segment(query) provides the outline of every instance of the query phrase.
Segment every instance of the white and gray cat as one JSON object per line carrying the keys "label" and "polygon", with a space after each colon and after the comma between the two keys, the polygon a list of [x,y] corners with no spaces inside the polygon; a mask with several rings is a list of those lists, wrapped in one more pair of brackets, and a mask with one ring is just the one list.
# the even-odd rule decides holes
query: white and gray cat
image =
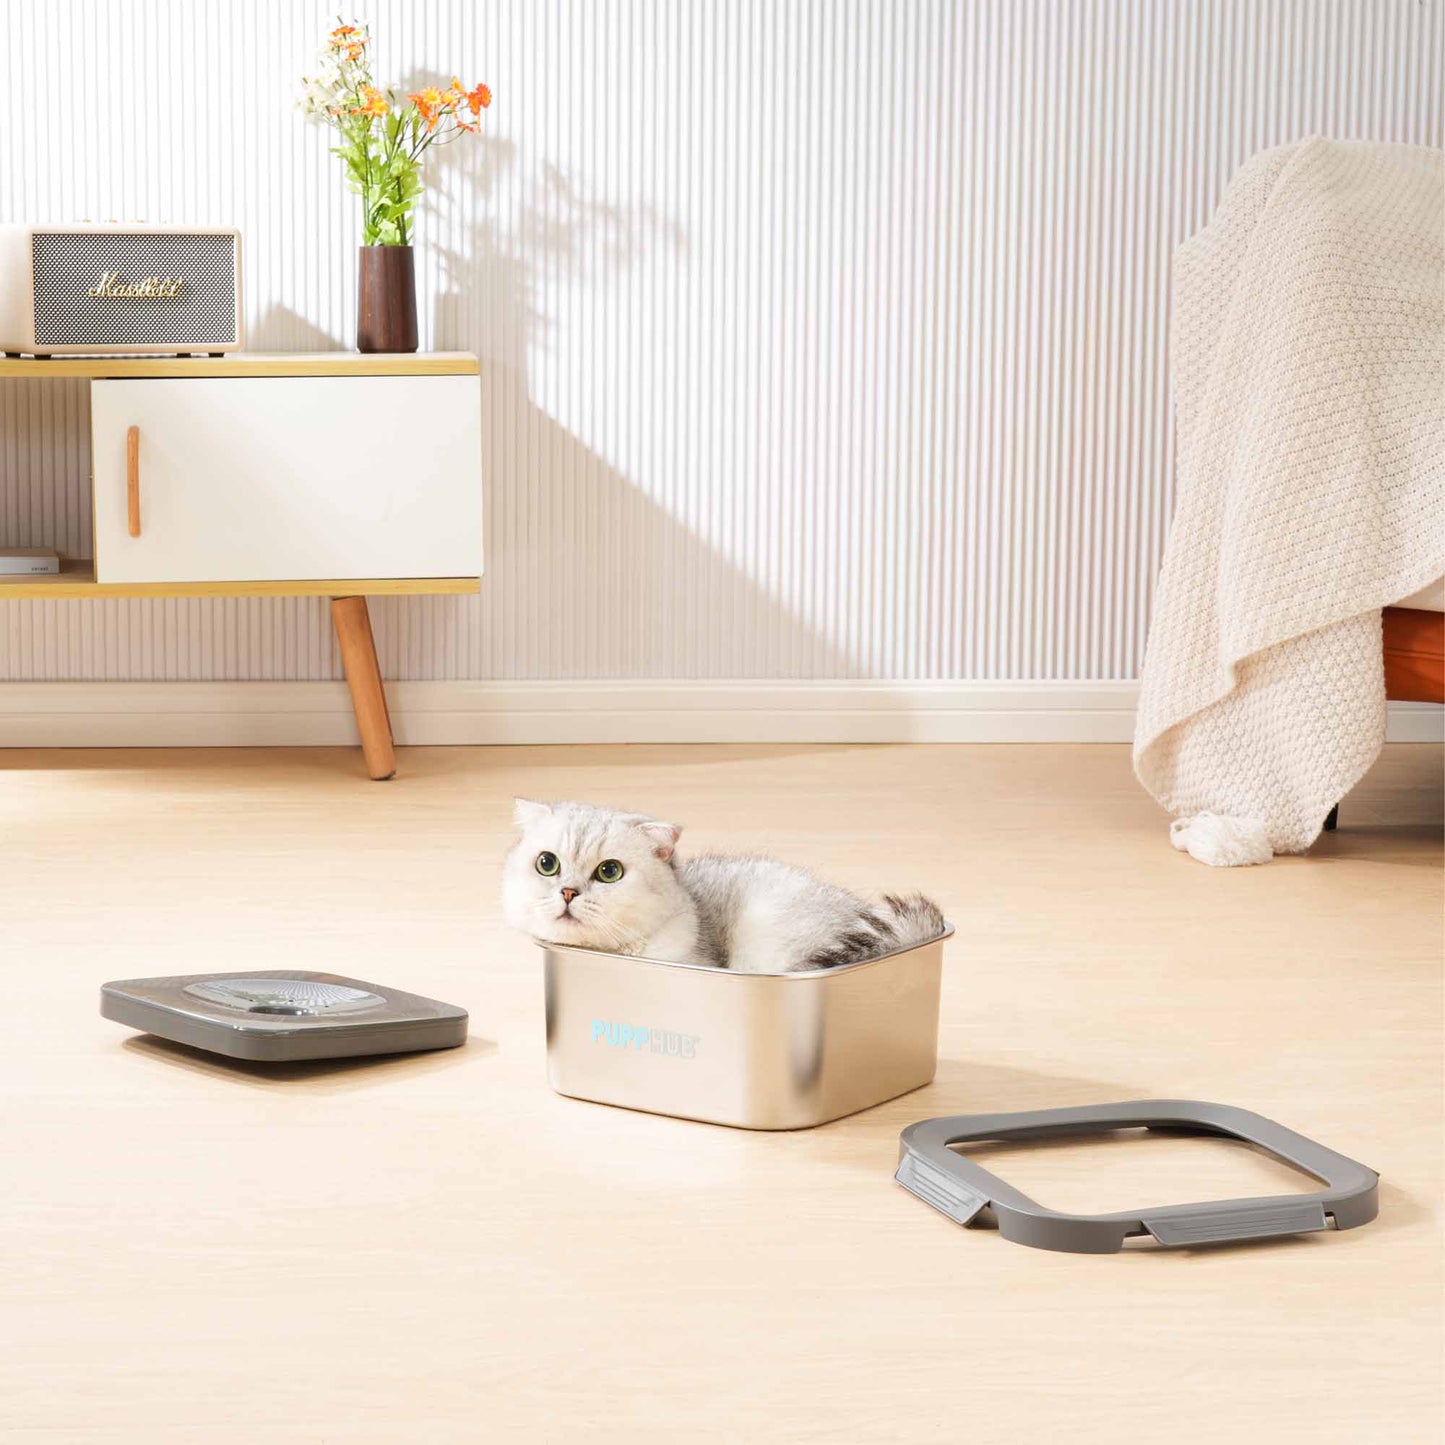
{"label": "white and gray cat", "polygon": [[920,895],[886,896],[874,905],[801,869],[768,858],[748,856],[702,856],[684,861],[675,856],[680,827],[644,816],[573,802],[551,804],[518,798],[514,817],[522,836],[503,865],[503,913],[510,925],[540,941],[753,973],[778,973],[839,966],[928,941],[942,934],[945,924],[938,906]]}

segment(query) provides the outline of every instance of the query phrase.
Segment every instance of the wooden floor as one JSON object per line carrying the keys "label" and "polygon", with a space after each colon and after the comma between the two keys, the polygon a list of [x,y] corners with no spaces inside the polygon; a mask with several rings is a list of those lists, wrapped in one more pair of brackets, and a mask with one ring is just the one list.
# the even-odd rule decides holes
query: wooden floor
{"label": "wooden floor", "polygon": [[[1134,784],[1122,747],[767,747],[402,750],[397,781],[369,784],[354,753],[334,750],[0,753],[0,956],[9,1013],[0,1060],[6,1181],[0,1194],[0,1439],[60,1442],[891,1441],[1438,1441],[1441,1404],[1442,891],[1439,750],[1392,748],[1309,858],[1214,872],[1169,849],[1164,818]],[[614,801],[684,822],[684,846],[765,847],[854,886],[918,886],[936,894],[959,931],[946,953],[940,1071],[930,1088],[808,1134],[751,1134],[577,1103],[547,1090],[539,962],[498,920],[497,876],[513,793]],[[929,1115],[1167,1096],[1225,1100],[1265,1113],[1381,1171],[1381,1218],[1361,1230],[1229,1249],[1077,1257],[1033,1251],[955,1226],[891,1183],[899,1129]],[[107,978],[288,965],[370,977],[467,1006],[474,1031],[465,1050],[368,1064],[242,1068],[135,1036],[97,1016],[96,989]],[[1238,1145],[1153,1138],[993,1152],[994,1165],[1047,1202],[1086,1210],[1292,1188],[1296,1175]]]}

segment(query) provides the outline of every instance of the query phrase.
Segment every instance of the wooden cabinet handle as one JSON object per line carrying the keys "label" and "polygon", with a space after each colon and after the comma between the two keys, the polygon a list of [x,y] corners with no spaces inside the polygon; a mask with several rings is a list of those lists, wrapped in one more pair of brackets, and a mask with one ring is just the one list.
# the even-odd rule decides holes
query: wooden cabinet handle
{"label": "wooden cabinet handle", "polygon": [[138,426],[130,426],[127,432],[127,487],[128,531],[132,539],[141,535],[140,504],[139,449],[140,434]]}

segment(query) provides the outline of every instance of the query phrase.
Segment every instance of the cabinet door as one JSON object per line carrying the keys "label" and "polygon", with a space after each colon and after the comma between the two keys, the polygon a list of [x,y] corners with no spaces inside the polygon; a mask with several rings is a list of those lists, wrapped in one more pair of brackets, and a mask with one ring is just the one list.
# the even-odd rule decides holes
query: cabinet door
{"label": "cabinet door", "polygon": [[[250,581],[480,576],[481,569],[480,396],[476,376],[96,380],[91,387],[97,577],[102,582]],[[127,435],[138,429],[139,536],[128,533]]]}

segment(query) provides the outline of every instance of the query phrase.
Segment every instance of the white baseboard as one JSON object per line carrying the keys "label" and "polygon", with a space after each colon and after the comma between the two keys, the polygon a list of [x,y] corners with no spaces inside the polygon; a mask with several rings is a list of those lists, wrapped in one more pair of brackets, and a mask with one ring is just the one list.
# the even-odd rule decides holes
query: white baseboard
{"label": "white baseboard", "polygon": [[[387,688],[397,742],[415,745],[486,744],[824,742],[1130,742],[1138,685],[1131,682],[964,682],[792,681],[626,682],[592,680],[573,682],[397,682]],[[0,747],[343,745],[356,743],[356,732],[344,683],[277,682],[137,683],[0,683]],[[1403,703],[1390,706],[1390,741],[1445,741],[1444,710],[1432,705]]]}

